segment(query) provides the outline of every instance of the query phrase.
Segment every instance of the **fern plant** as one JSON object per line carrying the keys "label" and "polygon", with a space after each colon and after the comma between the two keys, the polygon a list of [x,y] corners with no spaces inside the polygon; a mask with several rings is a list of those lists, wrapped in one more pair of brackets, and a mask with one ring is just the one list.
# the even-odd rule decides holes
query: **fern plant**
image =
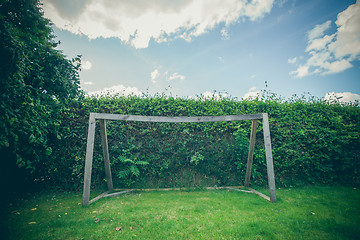
{"label": "fern plant", "polygon": [[121,179],[125,179],[132,176],[138,177],[140,175],[140,171],[138,166],[144,166],[149,164],[149,162],[140,160],[136,159],[138,158],[133,159],[127,158],[123,156],[119,156],[118,159],[121,162],[125,165],[124,169],[122,170],[118,173],[118,177]]}

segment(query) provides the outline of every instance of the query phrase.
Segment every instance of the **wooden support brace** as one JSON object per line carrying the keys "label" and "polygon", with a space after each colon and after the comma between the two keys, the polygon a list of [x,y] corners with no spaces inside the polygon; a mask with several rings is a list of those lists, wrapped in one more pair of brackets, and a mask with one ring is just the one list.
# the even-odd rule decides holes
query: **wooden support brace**
{"label": "wooden support brace", "polygon": [[87,143],[86,155],[85,162],[84,183],[83,195],[82,200],[82,205],[84,206],[89,206],[91,179],[92,166],[93,156],[94,142],[95,134],[95,130],[96,124],[95,120],[94,113],[90,113],[89,120],[88,134]]}
{"label": "wooden support brace", "polygon": [[267,166],[268,180],[269,189],[271,202],[276,202],[276,195],[275,180],[273,162],[272,151],[270,135],[270,131],[269,124],[268,115],[267,113],[263,113],[263,130],[265,147],[266,159]]}
{"label": "wooden support brace", "polygon": [[249,149],[248,156],[246,173],[245,180],[245,187],[249,187],[251,175],[252,166],[253,162],[254,149],[255,145],[256,134],[257,120],[255,119],[256,120],[252,120],[252,125],[250,139]]}
{"label": "wooden support brace", "polygon": [[89,201],[89,204],[91,204],[97,201],[102,198],[111,197],[118,196],[122,194],[128,193],[134,191],[132,190],[128,190],[119,192],[112,193],[108,193],[111,191],[107,191],[103,193]]}
{"label": "wooden support brace", "polygon": [[113,190],[113,186],[111,170],[110,165],[109,156],[108,145],[106,127],[106,120],[102,119],[100,121],[100,127],[102,143],[103,154],[106,177],[107,185],[109,191]]}
{"label": "wooden support brace", "polygon": [[108,191],[105,192],[90,200],[89,203],[90,204],[97,201],[102,198],[110,192]]}
{"label": "wooden support brace", "polygon": [[267,201],[274,202],[272,201],[271,201],[269,197],[265,195],[260,192],[256,191],[255,189],[249,188],[248,188],[251,192],[256,194],[261,197],[267,200]]}
{"label": "wooden support brace", "polygon": [[127,190],[125,191],[111,193],[109,193],[103,196],[105,198],[106,197],[110,197],[119,196],[119,195],[132,192],[134,190]]}
{"label": "wooden support brace", "polygon": [[252,191],[248,190],[244,190],[240,188],[226,187],[225,186],[226,189],[231,190],[244,192],[249,193],[254,193]]}
{"label": "wooden support brace", "polygon": [[268,201],[271,201],[269,197],[257,191],[256,190],[249,187],[246,188],[250,190],[248,190],[236,189],[231,187],[227,187],[227,189],[231,190],[244,192],[247,193],[253,193],[263,198]]}

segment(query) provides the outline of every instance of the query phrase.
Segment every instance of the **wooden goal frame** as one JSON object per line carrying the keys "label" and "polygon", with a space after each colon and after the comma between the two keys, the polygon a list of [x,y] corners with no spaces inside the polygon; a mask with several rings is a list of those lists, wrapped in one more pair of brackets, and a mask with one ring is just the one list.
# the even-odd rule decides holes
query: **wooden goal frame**
{"label": "wooden goal frame", "polygon": [[[252,125],[251,130],[245,181],[244,185],[249,191],[240,189],[242,188],[222,187],[228,189],[252,193],[254,193],[262,197],[271,202],[276,202],[276,197],[275,180],[273,162],[268,115],[267,113],[240,115],[214,116],[184,117],[186,116],[174,117],[154,116],[126,115],[99,113],[90,113],[85,163],[84,176],[84,183],[82,201],[82,206],[87,206],[101,198],[115,196],[129,192],[129,190],[111,193],[109,192],[114,191],[110,166],[107,136],[106,129],[106,120],[138,121],[143,122],[160,122],[173,123],[196,122],[214,122],[229,121],[252,120]],[[250,181],[254,150],[255,143],[257,122],[257,121],[262,119],[266,159],[269,191],[270,197],[267,196],[251,188],[250,187]],[[107,184],[108,191],[90,200],[90,191],[94,144],[95,134],[96,120],[100,120],[100,128],[104,161]]]}

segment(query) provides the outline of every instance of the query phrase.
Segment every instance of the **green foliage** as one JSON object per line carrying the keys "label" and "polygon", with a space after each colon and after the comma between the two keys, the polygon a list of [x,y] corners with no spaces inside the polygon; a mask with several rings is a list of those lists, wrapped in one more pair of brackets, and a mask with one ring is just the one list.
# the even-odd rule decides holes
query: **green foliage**
{"label": "green foliage", "polygon": [[[13,176],[17,166],[27,170],[20,176],[30,176],[29,173],[33,173],[30,178],[39,180],[51,177],[54,170],[47,167],[54,161],[63,160],[52,157],[57,147],[57,140],[61,138],[62,132],[61,114],[73,100],[79,99],[80,95],[78,73],[80,62],[79,57],[70,62],[60,51],[53,49],[59,44],[54,39],[49,21],[42,16],[41,6],[38,0],[3,0],[0,4],[0,92],[0,153],[2,157],[1,177],[8,176],[11,171]],[[61,170],[61,164],[57,163],[57,169]]]}
{"label": "green foliage", "polygon": [[191,163],[195,164],[196,165],[200,164],[198,163],[202,161],[203,161],[205,157],[199,152],[195,152],[195,154],[191,157],[190,162]]}
{"label": "green foliage", "polygon": [[[137,97],[105,96],[86,98],[81,102],[75,104],[63,114],[63,127],[62,138],[57,148],[53,148],[52,156],[63,159],[61,167],[57,161],[52,167],[60,170],[54,178],[60,180],[66,187],[70,184],[81,186],[85,156],[88,116],[90,112],[163,116],[193,116],[246,114],[268,112],[270,116],[270,127],[276,180],[277,186],[288,186],[313,183],[337,183],[359,185],[360,158],[360,110],[358,105],[331,104],[311,97],[295,97],[285,100],[269,93],[264,99],[252,100],[240,100],[228,98],[215,99],[186,99],[169,97],[162,95]],[[148,165],[141,166],[141,174],[136,177],[135,170],[129,168],[130,162],[125,163],[117,158],[111,158],[112,173],[125,176],[126,171],[134,173],[114,180],[115,186],[148,187],[181,187],[225,185],[243,185],[245,173],[251,125],[251,121],[204,123],[156,123],[108,121],[107,126],[110,156],[123,156],[134,161],[147,161]],[[261,120],[258,123],[251,183],[265,186],[267,182],[266,163]],[[94,155],[93,178],[94,186],[103,183],[104,175],[100,136],[97,125]]]}
{"label": "green foliage", "polygon": [[149,162],[145,161],[138,160],[137,158],[133,159],[127,158],[124,156],[119,156],[118,159],[122,164],[122,170],[118,172],[118,177],[125,182],[126,185],[130,186],[135,181],[132,177],[134,176],[136,180],[137,177],[139,177],[140,173],[139,167],[137,166],[144,166],[149,164]]}

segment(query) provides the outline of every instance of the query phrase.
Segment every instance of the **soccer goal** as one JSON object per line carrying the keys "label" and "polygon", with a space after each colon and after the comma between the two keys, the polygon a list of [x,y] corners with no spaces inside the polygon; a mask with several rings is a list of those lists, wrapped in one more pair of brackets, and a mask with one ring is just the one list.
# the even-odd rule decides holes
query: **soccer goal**
{"label": "soccer goal", "polygon": [[[131,190],[121,191],[110,193],[110,192],[114,191],[110,166],[107,136],[106,129],[106,120],[117,121],[115,120],[126,121],[153,122],[172,123],[220,122],[231,121],[251,120],[252,122],[248,155],[247,166],[244,186],[249,190],[244,190],[240,188],[222,187],[232,190],[254,193],[262,197],[271,202],[276,202],[276,197],[275,180],[273,162],[268,115],[267,113],[240,115],[214,116],[184,117],[186,116],[175,117],[153,116],[128,115],[97,113],[90,113],[85,163],[84,178],[84,183],[82,201],[82,206],[87,206],[101,198],[115,196],[129,192]],[[250,182],[254,151],[255,144],[257,121],[262,119],[267,169],[268,177],[268,184],[270,197],[263,194],[250,187]],[[93,156],[95,134],[96,120],[100,120],[100,131],[107,184],[108,190],[102,194],[90,200],[90,195],[91,179]]]}

